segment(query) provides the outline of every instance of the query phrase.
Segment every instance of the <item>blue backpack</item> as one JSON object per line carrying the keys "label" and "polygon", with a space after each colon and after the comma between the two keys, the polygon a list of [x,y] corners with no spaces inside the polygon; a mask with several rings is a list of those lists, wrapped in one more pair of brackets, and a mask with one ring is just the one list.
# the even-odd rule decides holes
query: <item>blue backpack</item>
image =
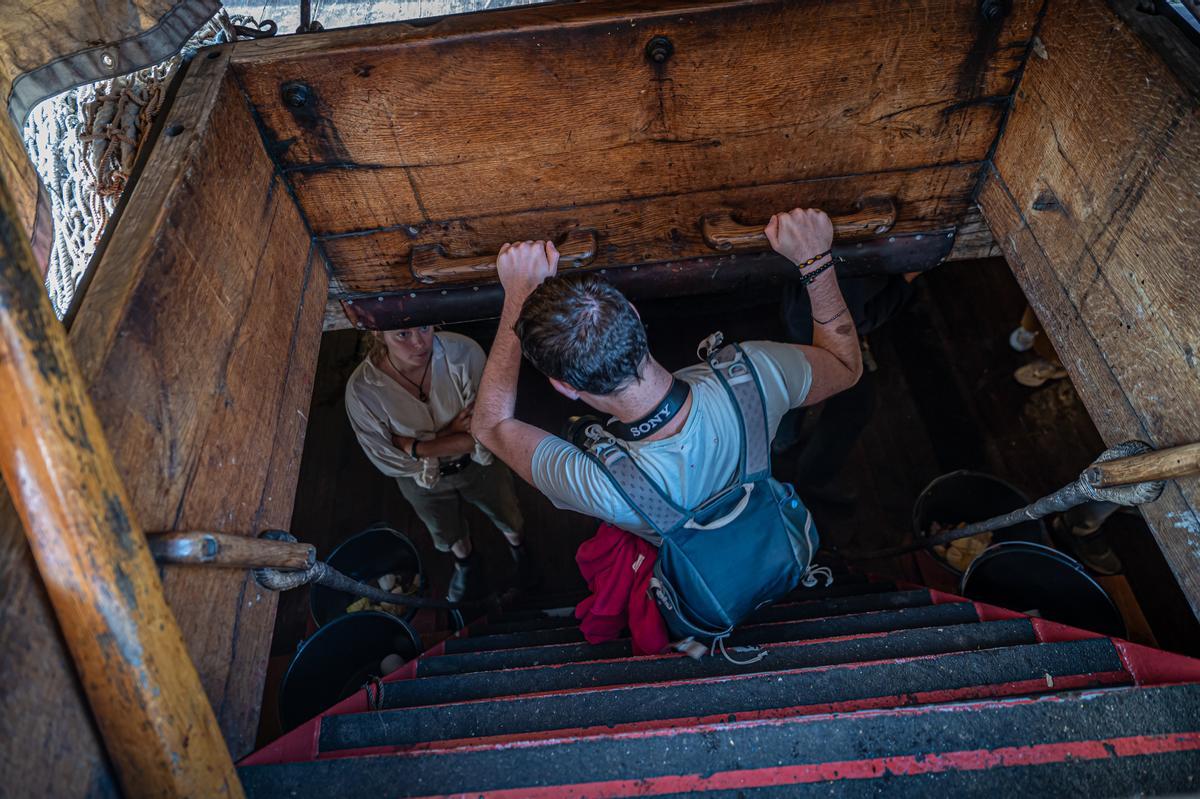
{"label": "blue backpack", "polygon": [[828,569],[810,566],[819,539],[810,514],[790,484],[781,484],[770,475],[770,437],[767,425],[765,401],[758,376],[745,352],[736,343],[720,348],[719,332],[701,345],[700,354],[721,381],[737,414],[742,434],[738,469],[729,485],[694,509],[679,507],[637,464],[624,445],[597,425],[588,428],[586,451],[601,467],[623,498],[655,532],[641,536],[660,548],[650,587],[673,638],[701,640],[724,652],[723,639],[752,612],[787,595],[800,585],[815,586],[818,571],[831,583]]}

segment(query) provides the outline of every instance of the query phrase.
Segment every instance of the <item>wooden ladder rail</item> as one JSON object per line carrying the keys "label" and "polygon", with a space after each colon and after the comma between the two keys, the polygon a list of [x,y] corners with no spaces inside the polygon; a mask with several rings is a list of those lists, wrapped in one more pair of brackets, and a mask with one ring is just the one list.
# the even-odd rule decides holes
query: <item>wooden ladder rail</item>
{"label": "wooden ladder rail", "polygon": [[126,796],[244,796],[232,760],[178,626],[166,602],[158,572],[123,485],[62,326],[55,317],[7,188],[0,184],[0,466],[104,743]]}

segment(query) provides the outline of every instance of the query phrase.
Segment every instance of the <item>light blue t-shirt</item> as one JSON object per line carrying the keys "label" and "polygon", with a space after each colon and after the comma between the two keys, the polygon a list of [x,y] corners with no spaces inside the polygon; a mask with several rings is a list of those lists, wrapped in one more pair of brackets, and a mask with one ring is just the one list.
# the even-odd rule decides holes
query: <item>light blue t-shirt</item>
{"label": "light blue t-shirt", "polygon": [[[708,364],[700,364],[677,371],[675,376],[691,384],[692,407],[682,429],[665,440],[626,443],[637,464],[680,506],[693,509],[730,484],[737,469],[740,451],[740,434],[736,407]],[[559,437],[549,436],[540,443],[531,459],[534,484],[557,507],[595,517],[632,532],[651,532],[644,520],[625,502],[601,468],[580,449]],[[747,342],[742,345],[757,373],[765,395],[768,427],[772,439],[785,412],[803,403],[811,384],[811,367],[801,349],[795,345],[773,342]]]}

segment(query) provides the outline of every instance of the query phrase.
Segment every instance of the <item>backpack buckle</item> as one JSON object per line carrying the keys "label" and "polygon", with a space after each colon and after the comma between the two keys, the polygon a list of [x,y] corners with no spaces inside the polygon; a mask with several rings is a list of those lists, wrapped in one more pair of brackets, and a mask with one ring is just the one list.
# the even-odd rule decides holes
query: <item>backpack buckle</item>
{"label": "backpack buckle", "polygon": [[697,347],[697,355],[700,360],[708,362],[711,355],[721,348],[724,340],[722,331],[717,331],[704,339]]}

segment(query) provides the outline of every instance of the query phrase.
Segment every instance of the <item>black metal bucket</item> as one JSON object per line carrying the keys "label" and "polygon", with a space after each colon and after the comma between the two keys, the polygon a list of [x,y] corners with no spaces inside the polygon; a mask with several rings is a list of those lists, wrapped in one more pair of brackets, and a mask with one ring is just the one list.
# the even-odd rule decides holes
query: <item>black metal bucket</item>
{"label": "black metal bucket", "polygon": [[373,676],[381,676],[380,662],[389,655],[398,654],[406,661],[418,656],[421,648],[420,637],[406,622],[390,614],[373,611],[365,611],[340,616],[324,626],[301,644],[290,663],[281,685],[279,696],[279,718],[284,731],[291,730],[359,690]]}
{"label": "black metal bucket", "polygon": [[1127,633],[1123,618],[1108,594],[1080,563],[1051,547],[1029,542],[1008,542],[990,546],[973,561],[962,578],[960,591],[965,597],[1107,635],[1124,638]]}
{"label": "black metal bucket", "polygon": [[[971,523],[1010,512],[1028,504],[1031,500],[1019,490],[1007,482],[988,474],[966,470],[960,470],[936,478],[919,494],[913,509],[913,532],[917,539],[927,537],[934,521],[949,528],[962,522]],[[1040,543],[1047,539],[1047,529],[1041,520],[1029,520],[993,533],[992,544],[1007,541],[1027,541]],[[963,574],[934,551],[929,550],[934,559],[951,573],[958,575]]]}
{"label": "black metal bucket", "polygon": [[[403,572],[418,574],[420,581],[419,595],[423,595],[428,591],[418,550],[406,536],[389,526],[377,524],[347,539],[334,549],[326,561],[331,566],[354,580],[375,585],[375,580],[385,574]],[[315,625],[322,626],[346,614],[346,607],[356,600],[356,596],[314,584],[310,591],[310,609]],[[419,609],[410,607],[401,617],[410,622]],[[402,598],[398,597],[397,604],[403,604]]]}

